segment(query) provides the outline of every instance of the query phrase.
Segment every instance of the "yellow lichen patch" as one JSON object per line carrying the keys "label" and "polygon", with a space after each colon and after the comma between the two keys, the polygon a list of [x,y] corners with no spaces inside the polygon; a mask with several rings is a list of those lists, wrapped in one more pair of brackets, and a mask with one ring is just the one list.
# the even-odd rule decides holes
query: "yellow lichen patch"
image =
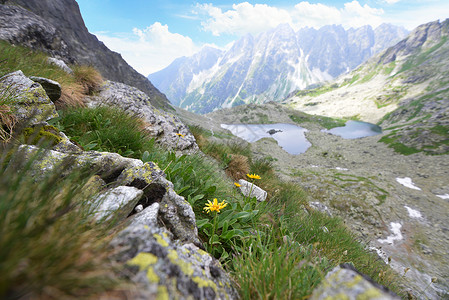
{"label": "yellow lichen patch", "polygon": [[159,282],[159,276],[155,273],[153,268],[151,267],[157,262],[158,258],[156,256],[150,253],[148,253],[142,252],[138,254],[133,258],[127,262],[128,265],[133,266],[137,266],[139,267],[139,271],[142,271],[147,270],[147,277],[150,282]]}
{"label": "yellow lichen patch", "polygon": [[201,249],[198,249],[197,252],[202,255],[209,255],[209,253]]}
{"label": "yellow lichen patch", "polygon": [[156,299],[157,300],[169,300],[169,296],[168,291],[166,287],[161,285],[159,286],[158,287],[158,293]]}
{"label": "yellow lichen patch", "polygon": [[158,283],[159,281],[159,277],[155,272],[152,266],[149,266],[147,272],[147,279],[151,282]]}
{"label": "yellow lichen patch", "polygon": [[148,225],[144,225],[144,227],[146,230],[150,230],[150,227]]}
{"label": "yellow lichen patch", "polygon": [[157,234],[153,234],[153,236],[160,245],[164,247],[168,247],[169,245],[167,241],[163,239],[163,237],[161,235]]}
{"label": "yellow lichen patch", "polygon": [[197,284],[199,288],[210,287],[216,292],[217,292],[217,287],[215,283],[212,280],[208,279],[204,279],[200,277],[196,276],[191,279]]}
{"label": "yellow lichen patch", "polygon": [[381,299],[383,295],[382,295],[381,291],[376,288],[370,288],[363,293],[357,296],[357,300],[362,300],[377,299]]}
{"label": "yellow lichen patch", "polygon": [[358,275],[357,275],[352,279],[354,280],[344,283],[348,288],[352,288],[357,285],[357,284],[363,280],[362,276]]}
{"label": "yellow lichen patch", "polygon": [[180,267],[181,271],[188,276],[189,276],[193,275],[194,269],[193,271],[192,265],[181,259],[179,259],[178,254],[175,250],[171,249],[167,252],[169,252],[167,256],[172,263]]}
{"label": "yellow lichen patch", "polygon": [[326,300],[348,300],[350,299],[347,295],[343,293],[338,293],[340,294],[337,294],[333,296],[329,296],[323,299]]}

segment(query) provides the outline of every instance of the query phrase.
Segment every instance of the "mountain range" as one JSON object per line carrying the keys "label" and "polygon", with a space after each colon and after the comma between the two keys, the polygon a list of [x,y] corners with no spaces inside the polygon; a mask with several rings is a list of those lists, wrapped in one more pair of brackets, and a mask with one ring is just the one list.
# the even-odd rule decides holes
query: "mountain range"
{"label": "mountain range", "polygon": [[236,106],[247,103],[261,103],[281,100],[294,90],[303,89],[315,84],[330,80],[353,69],[373,55],[402,39],[407,33],[406,29],[388,24],[383,24],[374,29],[370,26],[346,29],[338,25],[328,25],[319,29],[303,28],[296,32],[286,23],[255,37],[249,34],[239,40],[227,51],[206,47],[191,57],[178,58],[166,68],[148,76],[152,83],[167,96],[174,105],[199,113],[207,113],[219,108]]}
{"label": "mountain range", "polygon": [[423,151],[430,154],[440,154],[449,152],[448,131],[449,124],[447,116],[449,112],[449,106],[447,100],[449,96],[449,18],[442,22],[438,21],[428,23],[417,27],[402,41],[373,57],[353,71],[338,78],[334,81],[315,89],[298,91],[284,101],[287,106],[311,114],[333,117],[358,119],[371,122],[378,123],[384,128],[394,130],[384,140],[401,152],[412,153]]}

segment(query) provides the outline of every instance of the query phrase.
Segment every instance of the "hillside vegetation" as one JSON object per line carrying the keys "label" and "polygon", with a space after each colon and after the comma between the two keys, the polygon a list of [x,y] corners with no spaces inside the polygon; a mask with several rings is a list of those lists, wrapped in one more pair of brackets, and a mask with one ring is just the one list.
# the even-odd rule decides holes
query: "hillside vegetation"
{"label": "hillside vegetation", "polygon": [[[181,155],[157,145],[142,129],[142,121],[126,112],[110,107],[87,108],[83,106],[83,96],[95,92],[95,86],[101,82],[100,78],[92,75],[95,71],[81,72],[85,67],[73,65],[74,75],[67,74],[46,62],[46,56],[21,47],[13,47],[1,41],[0,57],[1,75],[20,69],[28,76],[40,76],[59,81],[64,92],[60,105],[60,117],[51,121],[52,126],[64,132],[86,150],[117,152],[124,156],[156,162],[174,185],[174,190],[191,204],[196,215],[198,229],[205,248],[218,259],[232,275],[242,299],[298,299],[307,298],[331,268],[343,262],[351,263],[359,270],[381,283],[400,293],[399,277],[348,230],[342,220],[311,209],[307,200],[310,195],[293,183],[282,182],[275,174],[269,161],[255,159],[247,145],[215,143],[206,132],[199,127],[191,128],[203,152]],[[59,171],[37,184],[25,166],[17,175],[9,165],[16,146],[23,139],[19,124],[11,126],[2,121],[10,138],[3,141],[1,169],[0,216],[2,232],[0,236],[0,274],[9,274],[0,278],[0,297],[9,298],[55,299],[129,294],[132,289],[121,267],[111,263],[112,254],[108,250],[108,243],[121,226],[108,221],[94,222],[86,201],[90,196],[81,192],[86,185],[76,177],[70,177],[63,181],[59,180]],[[243,178],[254,181],[268,192],[268,200],[261,203],[243,196],[237,190],[232,181]],[[204,209],[214,199],[227,202],[227,206],[212,214],[206,213]],[[4,108],[15,98],[2,92],[0,101]],[[3,118],[14,113],[3,109],[0,113]]]}

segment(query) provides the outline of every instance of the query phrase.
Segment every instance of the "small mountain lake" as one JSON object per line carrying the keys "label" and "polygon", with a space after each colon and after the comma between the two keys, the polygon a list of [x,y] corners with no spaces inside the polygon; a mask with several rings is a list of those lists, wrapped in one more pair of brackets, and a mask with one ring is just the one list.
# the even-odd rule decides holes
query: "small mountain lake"
{"label": "small mountain lake", "polygon": [[277,124],[233,124],[229,125],[225,124],[221,124],[221,127],[230,131],[235,135],[251,143],[266,137],[272,137],[277,141],[279,146],[289,153],[295,155],[303,153],[312,145],[306,138],[304,133],[308,130],[296,125],[279,123]]}
{"label": "small mountain lake", "polygon": [[347,121],[344,127],[339,127],[333,128],[329,130],[324,129],[322,132],[326,132],[335,135],[343,137],[345,139],[355,139],[360,138],[377,135],[383,132],[380,126],[370,123],[358,121],[354,121],[350,120],[351,121]]}

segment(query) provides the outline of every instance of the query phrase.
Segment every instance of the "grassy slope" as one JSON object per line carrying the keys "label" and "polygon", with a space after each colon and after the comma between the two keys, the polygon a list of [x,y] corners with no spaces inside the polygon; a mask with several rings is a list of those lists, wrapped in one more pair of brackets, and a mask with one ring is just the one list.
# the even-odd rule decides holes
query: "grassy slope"
{"label": "grassy slope", "polygon": [[[361,271],[397,291],[395,275],[379,258],[366,250],[365,246],[357,241],[340,220],[309,209],[306,199],[307,194],[296,185],[279,181],[268,162],[253,160],[249,150],[235,145],[213,144],[199,128],[195,133],[198,141],[202,140],[201,149],[218,160],[218,164],[200,155],[178,156],[154,145],[154,141],[139,130],[139,121],[115,109],[66,108],[61,118],[54,123],[88,149],[119,152],[123,155],[156,161],[175,185],[175,190],[191,203],[196,213],[202,239],[210,252],[219,257],[236,280],[243,298],[248,299],[256,295],[261,298],[299,298],[309,295],[330,268],[342,262],[351,262]],[[257,183],[268,192],[268,201],[261,205],[238,194],[230,179],[225,177],[220,169],[228,169],[236,155],[247,158],[249,171],[258,174],[263,178]],[[17,68],[29,68],[23,71],[28,75],[45,76],[70,83],[73,79],[46,64],[42,55],[29,52],[17,63]],[[0,286],[7,287],[6,293],[24,287],[34,293],[41,293],[45,283],[60,280],[60,274],[48,272],[48,265],[36,266],[35,277],[27,281],[7,281],[2,277]],[[227,201],[230,205],[218,215],[221,221],[213,234],[210,230],[214,217],[203,212],[206,201],[214,198]],[[1,240],[1,249],[11,249],[8,245],[13,242],[25,249],[34,245],[33,240],[22,240],[23,231],[19,228],[10,237],[11,241]],[[70,295],[72,290],[83,289],[84,283],[74,280],[71,285],[57,287],[59,295]],[[1,257],[4,262],[11,262],[10,270],[19,269],[27,254],[13,261],[11,255],[16,255],[10,251]],[[109,239],[106,232],[100,237],[87,235],[80,241],[87,245],[94,241],[105,242]],[[57,226],[62,232],[71,232],[75,236],[84,229],[62,223]],[[18,185],[1,185],[9,187],[2,195],[21,194],[23,189]],[[87,279],[92,269],[80,269],[76,276],[80,279]],[[30,202],[23,198],[19,209],[22,214],[29,209]],[[3,209],[5,226],[9,225],[11,209]],[[44,232],[56,229],[53,224],[42,223]],[[37,199],[38,204],[48,209],[50,202]],[[6,61],[10,72],[16,68],[8,57]],[[49,242],[58,242],[59,236],[49,236]],[[8,272],[4,264],[0,264],[0,273]],[[11,48],[8,55],[13,55],[18,48]],[[62,261],[49,257],[54,265]],[[45,214],[45,208],[41,214],[36,211],[41,219]],[[96,290],[87,290],[83,292],[94,294]],[[99,274],[98,280],[109,278]],[[119,138],[111,139],[110,133],[114,134]],[[94,261],[87,260],[95,269]],[[3,172],[0,179],[7,180]],[[34,251],[45,250],[37,246]],[[68,257],[71,265],[77,265]],[[74,252],[86,250],[77,248]],[[75,202],[75,197],[67,199]],[[0,59],[5,64],[5,57]]]}

